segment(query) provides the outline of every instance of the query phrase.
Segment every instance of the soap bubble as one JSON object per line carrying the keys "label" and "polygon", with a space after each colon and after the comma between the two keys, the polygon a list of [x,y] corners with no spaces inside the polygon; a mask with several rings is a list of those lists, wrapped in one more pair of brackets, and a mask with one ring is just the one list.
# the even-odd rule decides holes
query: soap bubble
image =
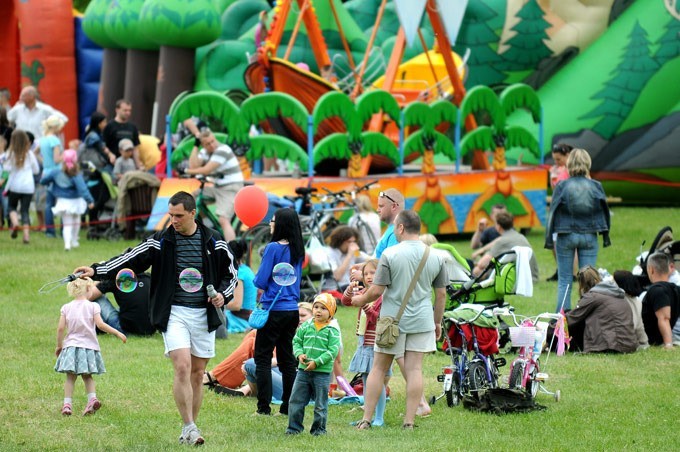
{"label": "soap bubble", "polygon": [[288,286],[294,284],[297,279],[295,271],[292,265],[288,263],[279,263],[274,266],[272,273],[273,280],[279,285],[284,286]]}
{"label": "soap bubble", "polygon": [[130,269],[124,268],[126,269],[122,269],[117,273],[115,281],[116,286],[120,291],[125,293],[129,293],[133,291],[137,288],[138,282],[137,278],[135,273]]}
{"label": "soap bubble", "polygon": [[182,270],[179,276],[179,282],[180,286],[183,290],[187,292],[194,293],[200,290],[203,286],[203,276],[197,269],[189,267]]}

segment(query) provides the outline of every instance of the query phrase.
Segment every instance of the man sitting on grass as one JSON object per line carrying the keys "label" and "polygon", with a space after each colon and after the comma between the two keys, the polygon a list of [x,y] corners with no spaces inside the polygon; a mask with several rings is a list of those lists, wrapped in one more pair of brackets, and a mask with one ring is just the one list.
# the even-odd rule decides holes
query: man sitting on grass
{"label": "man sitting on grass", "polygon": [[680,312],[680,288],[669,281],[670,271],[670,258],[666,253],[656,252],[647,258],[647,273],[652,284],[649,288],[643,300],[642,307],[642,318],[650,345],[661,345],[665,348],[670,349],[675,345],[680,345],[680,323],[678,319]]}

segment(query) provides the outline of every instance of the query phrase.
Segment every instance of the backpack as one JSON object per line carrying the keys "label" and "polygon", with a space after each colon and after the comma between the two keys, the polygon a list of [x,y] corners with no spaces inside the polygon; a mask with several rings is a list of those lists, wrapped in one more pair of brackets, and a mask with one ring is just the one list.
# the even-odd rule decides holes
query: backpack
{"label": "backpack", "polygon": [[103,168],[109,164],[109,162],[101,150],[96,147],[88,146],[86,145],[87,141],[87,137],[80,145],[78,149],[78,162],[83,169],[87,169],[89,166],[87,162],[91,162],[94,166],[98,170]]}
{"label": "backpack", "polygon": [[523,390],[504,388],[493,388],[480,392],[478,396],[470,395],[466,395],[463,399],[463,405],[467,410],[493,413],[498,415],[502,414],[520,412],[527,412],[537,410],[545,410],[548,408],[537,403],[527,392]]}

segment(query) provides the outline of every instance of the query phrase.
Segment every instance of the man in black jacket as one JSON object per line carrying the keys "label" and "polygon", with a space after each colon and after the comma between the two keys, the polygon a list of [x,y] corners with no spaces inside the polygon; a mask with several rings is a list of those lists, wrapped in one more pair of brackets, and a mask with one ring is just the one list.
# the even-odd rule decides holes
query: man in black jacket
{"label": "man in black jacket", "polygon": [[[115,279],[120,270],[129,269],[138,274],[152,266],[149,311],[151,324],[163,334],[166,355],[172,359],[174,370],[173,395],[184,424],[179,440],[180,444],[203,444],[204,440],[194,422],[198,416],[202,401],[203,391],[202,379],[209,358],[214,357],[215,331],[221,323],[217,311],[232,298],[237,281],[233,258],[227,244],[220,234],[195,220],[196,208],[195,199],[188,192],[178,192],[169,199],[169,211],[173,225],[164,231],[159,231],[130,250],[103,263],[76,268],[75,272],[98,279]],[[217,295],[211,298],[207,296],[206,285],[213,285],[217,291]]]}

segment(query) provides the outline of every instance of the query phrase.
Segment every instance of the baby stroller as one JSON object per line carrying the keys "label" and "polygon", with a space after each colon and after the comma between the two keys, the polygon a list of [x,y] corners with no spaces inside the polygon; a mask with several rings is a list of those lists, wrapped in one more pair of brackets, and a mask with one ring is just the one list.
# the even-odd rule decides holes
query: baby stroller
{"label": "baby stroller", "polygon": [[119,240],[122,236],[115,226],[115,207],[118,194],[118,190],[116,186],[113,182],[111,174],[103,169],[99,169],[90,161],[81,161],[84,177],[88,187],[94,199],[94,208],[88,211],[89,221],[89,226],[86,237],[89,240],[98,240],[102,238],[109,240]]}
{"label": "baby stroller", "polygon": [[[518,252],[528,253],[530,259],[530,248],[517,247],[511,251],[493,257],[485,270],[478,276],[473,275],[468,262],[457,252],[452,245],[438,243],[432,245],[432,248],[446,251],[452,257],[445,260],[449,277],[450,283],[447,287],[448,298],[445,310],[450,311],[464,303],[491,304],[502,304],[506,295],[523,294],[527,293],[523,291],[518,292],[518,276],[517,272]],[[526,289],[529,293],[533,290],[532,286]],[[528,267],[522,271],[531,272]],[[529,276],[528,280],[530,284],[531,279]]]}
{"label": "baby stroller", "polygon": [[657,234],[650,247],[649,251],[642,252],[645,241],[642,242],[640,255],[636,258],[637,264],[631,272],[638,277],[641,287],[646,287],[651,284],[647,272],[647,260],[648,256],[656,252],[662,252],[669,255],[677,261],[674,256],[680,257],[680,241],[674,241],[673,232],[671,226],[664,226]]}

